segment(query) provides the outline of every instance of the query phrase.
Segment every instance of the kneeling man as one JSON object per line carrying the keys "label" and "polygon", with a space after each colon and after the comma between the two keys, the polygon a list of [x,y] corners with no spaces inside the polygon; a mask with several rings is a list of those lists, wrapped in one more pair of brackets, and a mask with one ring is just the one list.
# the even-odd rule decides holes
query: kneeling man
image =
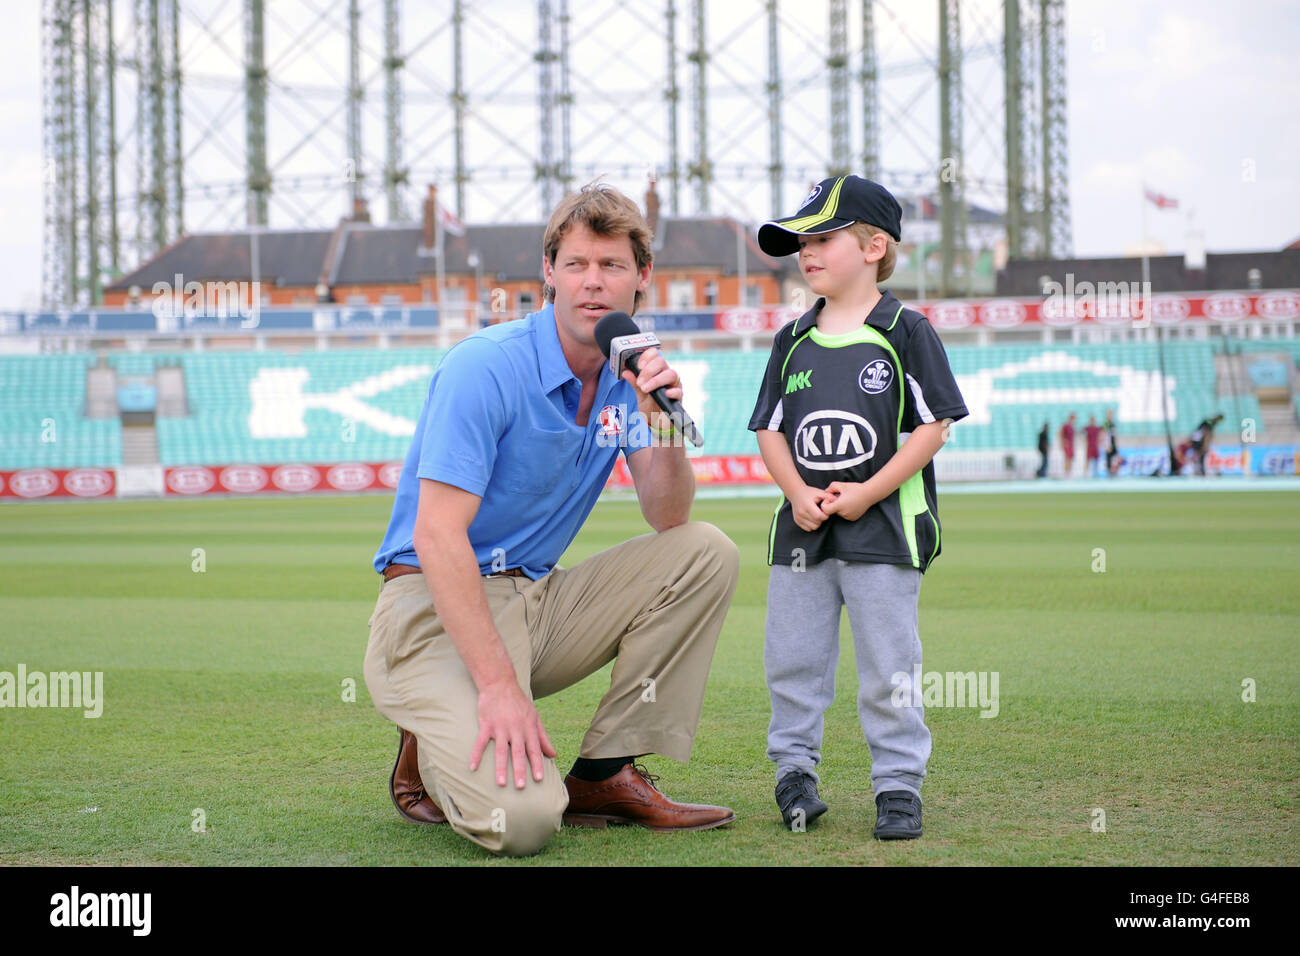
{"label": "kneeling man", "polygon": [[[738,577],[738,549],[718,528],[688,521],[695,482],[681,442],[649,396],[659,386],[680,399],[680,378],[655,349],[640,355],[640,375],[614,376],[594,339],[595,322],[610,311],[634,312],[651,280],[651,234],[636,204],[614,189],[594,184],[562,200],[544,234],[545,308],[522,319],[483,330],[452,347],[435,372],[403,469],[387,533],[374,561],[385,580],[371,621],[364,676],[378,710],[402,730],[390,788],[397,810],[412,822],[443,823],[496,854],[523,855],[539,851],[561,824],[602,827],[621,822],[661,830],[714,828],[736,819],[726,807],[675,803],[660,793],[635,757],[653,752],[684,762],[689,758],[714,647]],[[588,518],[622,447],[643,514],[653,531],[563,570],[555,564]],[[611,681],[564,781],[533,701],[572,684],[615,659]],[[652,427],[632,427],[639,413]]]}

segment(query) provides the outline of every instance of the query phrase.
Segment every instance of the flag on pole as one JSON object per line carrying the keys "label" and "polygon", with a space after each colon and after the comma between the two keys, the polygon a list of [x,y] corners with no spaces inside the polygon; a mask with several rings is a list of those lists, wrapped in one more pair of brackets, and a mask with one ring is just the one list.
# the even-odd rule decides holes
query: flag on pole
{"label": "flag on pole", "polygon": [[439,203],[438,208],[439,219],[443,230],[455,236],[466,236],[466,226],[459,218],[448,209]]}
{"label": "flag on pole", "polygon": [[1149,188],[1145,188],[1145,199],[1160,209],[1178,209],[1178,200],[1174,198],[1166,196]]}

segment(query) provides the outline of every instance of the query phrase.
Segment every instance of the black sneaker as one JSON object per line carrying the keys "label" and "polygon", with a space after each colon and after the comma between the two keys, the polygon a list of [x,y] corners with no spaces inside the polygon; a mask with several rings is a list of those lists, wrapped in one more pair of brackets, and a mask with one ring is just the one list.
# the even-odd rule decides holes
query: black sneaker
{"label": "black sneaker", "polygon": [[910,791],[894,790],[882,792],[875,797],[878,810],[877,820],[873,833],[874,837],[881,840],[914,839],[922,836],[922,809],[920,797]]}
{"label": "black sneaker", "polygon": [[815,779],[810,774],[800,771],[794,771],[781,776],[775,791],[776,801],[785,825],[793,831],[802,831],[827,811],[828,807],[819,797]]}

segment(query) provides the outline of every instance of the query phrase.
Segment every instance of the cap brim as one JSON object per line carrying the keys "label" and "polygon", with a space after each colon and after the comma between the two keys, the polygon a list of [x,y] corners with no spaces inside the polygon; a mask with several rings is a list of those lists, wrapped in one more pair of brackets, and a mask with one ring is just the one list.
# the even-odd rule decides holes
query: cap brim
{"label": "cap brim", "polygon": [[777,258],[793,254],[799,252],[799,241],[801,237],[825,234],[845,228],[853,224],[854,220],[842,219],[828,219],[812,228],[796,231],[783,224],[806,217],[792,217],[791,219],[768,222],[761,226],[758,232],[758,242],[761,249],[766,255]]}

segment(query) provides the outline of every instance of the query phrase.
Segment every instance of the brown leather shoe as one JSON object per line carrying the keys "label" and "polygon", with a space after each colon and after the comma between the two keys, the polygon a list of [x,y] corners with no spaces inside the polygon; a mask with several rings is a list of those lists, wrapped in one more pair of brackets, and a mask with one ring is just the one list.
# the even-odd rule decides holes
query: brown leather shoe
{"label": "brown leather shoe", "polygon": [[398,753],[390,781],[390,795],[397,810],[406,820],[418,824],[441,824],[447,822],[447,818],[424,789],[419,770],[416,737],[406,730],[399,728],[400,736]]}
{"label": "brown leather shoe", "polygon": [[674,803],[653,786],[657,778],[640,765],[628,764],[617,774],[606,780],[597,782],[583,781],[568,774],[565,781],[570,801],[562,819],[566,825],[604,829],[610,824],[637,825],[659,832],[682,830],[706,830],[732,823],[737,818],[731,809],[719,806]]}

